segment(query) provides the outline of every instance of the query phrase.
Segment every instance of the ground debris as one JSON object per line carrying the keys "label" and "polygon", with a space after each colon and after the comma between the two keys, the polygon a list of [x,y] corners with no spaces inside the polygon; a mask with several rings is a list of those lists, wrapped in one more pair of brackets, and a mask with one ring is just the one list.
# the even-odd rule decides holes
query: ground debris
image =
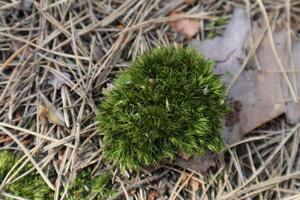
{"label": "ground debris", "polygon": [[[295,123],[299,121],[300,117],[300,105],[293,102],[285,80],[282,75],[283,74],[276,59],[276,55],[272,52],[271,47],[270,39],[266,33],[265,27],[256,22],[251,22],[254,42],[250,41],[250,23],[246,11],[241,8],[236,8],[229,24],[227,27],[223,36],[208,40],[200,41],[192,41],[191,45],[206,56],[216,61],[215,73],[221,75],[225,84],[228,88],[229,99],[234,106],[238,101],[240,105],[238,110],[233,106],[231,112],[227,118],[223,128],[222,135],[225,141],[230,144],[240,141],[245,134],[280,115],[286,113],[288,122]],[[288,33],[284,28],[273,33],[273,37],[279,57],[290,80],[294,79],[299,80],[300,74],[298,73],[292,77],[291,68],[292,66],[288,48]],[[300,65],[299,59],[296,55],[300,55],[300,45],[293,41],[292,44],[293,59],[296,72]],[[294,87],[299,89],[294,92],[300,93],[299,86],[296,85],[297,81],[293,81]],[[246,49],[250,49],[247,55],[246,54]]]}
{"label": "ground debris", "polygon": [[[182,19],[178,20],[169,22],[170,26],[176,31],[182,33],[187,39],[191,39],[193,37],[198,33],[200,28],[200,24],[199,20],[189,19]],[[175,10],[171,12],[170,16],[177,16],[182,14],[184,13],[180,10]]]}

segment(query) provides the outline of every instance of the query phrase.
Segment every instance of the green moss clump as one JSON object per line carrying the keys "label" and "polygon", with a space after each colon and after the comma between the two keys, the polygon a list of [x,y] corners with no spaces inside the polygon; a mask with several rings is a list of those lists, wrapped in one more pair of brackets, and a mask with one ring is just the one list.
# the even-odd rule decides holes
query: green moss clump
{"label": "green moss clump", "polygon": [[[40,200],[49,199],[53,198],[53,193],[52,191],[36,171],[34,171],[14,182],[9,184],[3,188],[4,191],[16,196],[19,196],[27,199]],[[15,164],[20,158],[20,156],[6,150],[4,150],[0,152],[0,183],[3,181],[6,175]],[[24,173],[32,168],[32,164],[28,163],[19,173],[19,175],[23,174]]]}
{"label": "green moss clump", "polygon": [[[90,167],[79,173],[75,180],[68,189],[68,196],[64,199],[71,200],[78,200],[91,199],[104,200],[116,194],[116,190],[112,188],[111,179],[111,175],[105,172],[98,176],[92,179]],[[39,200],[49,199],[53,199],[54,195],[54,191],[51,190],[37,172],[34,171],[16,181],[9,184],[3,188],[4,191],[13,195],[28,199]],[[4,150],[0,152],[0,184],[4,179],[6,175],[15,164],[20,158],[20,155],[15,154],[9,151]],[[19,175],[31,169],[33,164],[28,163],[21,171]],[[0,194],[0,200],[2,197]]]}
{"label": "green moss clump", "polygon": [[0,182],[1,184],[6,175],[15,163],[16,161],[16,156],[8,151],[7,150],[4,150],[0,151]]}
{"label": "green moss clump", "polygon": [[111,176],[110,174],[105,172],[98,176],[94,178],[91,177],[91,171],[92,170],[88,169],[79,174],[71,185],[68,191],[69,197],[66,199],[71,200],[78,200],[91,199],[104,200],[116,194],[116,190],[115,190],[109,186],[111,186]]}
{"label": "green moss clump", "polygon": [[225,103],[225,92],[221,80],[213,72],[213,62],[206,59],[191,48],[181,48],[168,47],[155,49],[142,55],[135,60],[131,67],[121,73],[115,82],[114,87],[106,96],[105,100],[100,104],[96,119],[99,124],[99,131],[104,137],[104,154],[108,160],[116,163],[121,167],[136,169],[144,165],[153,165],[167,158],[173,158],[179,154],[199,156],[205,155],[207,151],[218,152],[224,147],[219,132],[222,120],[228,108]]}

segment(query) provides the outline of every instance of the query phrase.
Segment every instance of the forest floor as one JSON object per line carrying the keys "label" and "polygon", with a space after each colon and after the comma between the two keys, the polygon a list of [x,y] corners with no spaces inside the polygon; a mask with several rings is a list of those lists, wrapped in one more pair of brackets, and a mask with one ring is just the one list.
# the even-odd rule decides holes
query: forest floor
{"label": "forest floor", "polygon": [[[296,37],[300,29],[300,1],[296,0],[287,1],[235,0],[230,1],[220,0],[96,0],[61,0],[57,1],[43,0],[22,0],[20,1],[0,1],[0,152],[6,150],[20,155],[20,160],[4,177],[0,177],[0,198],[26,199],[21,192],[17,193],[8,185],[12,185],[26,173],[19,174],[14,172],[21,171],[27,163],[31,163],[28,174],[35,170],[51,191],[53,199],[71,199],[68,188],[80,174],[89,169],[88,179],[94,179],[104,173],[108,174],[109,180],[103,187],[92,190],[88,180],[80,182],[81,189],[77,192],[86,193],[94,193],[89,198],[154,200],[159,199],[220,199],[224,200],[235,199],[278,199],[295,200],[300,199],[300,146],[299,123],[287,123],[285,115],[281,113],[255,129],[242,135],[242,139],[227,146],[227,150],[212,160],[205,160],[208,169],[203,172],[168,163],[152,168],[144,168],[138,173],[120,170],[103,159],[103,144],[94,119],[97,107],[103,98],[103,93],[109,90],[116,74],[127,67],[136,56],[154,47],[172,45],[189,46],[192,40],[201,41],[221,36],[226,28],[235,8],[243,8],[251,20],[260,20],[267,16],[270,30],[275,32],[278,24],[286,24]],[[72,199],[85,199],[76,195]],[[0,156],[0,170],[3,164]],[[97,196],[100,189],[103,194]],[[252,63],[246,61],[245,66]]]}

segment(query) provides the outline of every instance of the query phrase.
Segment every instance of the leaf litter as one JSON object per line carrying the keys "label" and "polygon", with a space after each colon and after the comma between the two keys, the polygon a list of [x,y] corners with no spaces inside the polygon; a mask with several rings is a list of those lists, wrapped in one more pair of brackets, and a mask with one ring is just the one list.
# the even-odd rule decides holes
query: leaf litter
{"label": "leaf litter", "polygon": [[[191,39],[193,37],[198,33],[200,28],[200,24],[199,20],[191,19],[180,19],[182,20],[178,20],[169,22],[170,26],[176,31],[182,33],[187,39]],[[182,14],[184,13],[180,10],[173,10],[169,16],[177,16]]]}
{"label": "leaf litter", "polygon": [[[222,37],[218,37],[202,41],[194,40],[189,44],[209,58],[213,59],[216,63],[215,69],[215,73],[221,75],[224,82],[229,91],[228,94],[232,105],[231,111],[226,120],[223,127],[222,136],[229,145],[240,141],[244,135],[267,122],[285,113],[289,123],[296,124],[300,119],[300,104],[293,101],[290,93],[274,54],[271,50],[271,44],[269,38],[266,33],[266,25],[261,25],[257,22],[251,22],[254,41],[250,43],[250,20],[245,10],[241,8],[236,8],[230,21]],[[299,70],[300,62],[295,62],[299,59],[300,51],[299,47],[300,43],[295,40],[292,41],[292,58],[289,56],[288,45],[288,32],[283,28],[273,33],[274,44],[276,44],[277,52],[290,79],[294,78],[294,90],[299,94],[300,82],[295,80],[300,78]],[[296,63],[295,67],[293,72],[291,61]],[[246,56],[246,49],[250,50]]]}
{"label": "leaf litter", "polygon": [[40,119],[44,125],[47,125],[48,122],[58,125],[63,126],[65,126],[64,117],[61,111],[56,108],[41,92],[40,94],[41,98],[41,102],[37,105],[38,114],[37,114]]}

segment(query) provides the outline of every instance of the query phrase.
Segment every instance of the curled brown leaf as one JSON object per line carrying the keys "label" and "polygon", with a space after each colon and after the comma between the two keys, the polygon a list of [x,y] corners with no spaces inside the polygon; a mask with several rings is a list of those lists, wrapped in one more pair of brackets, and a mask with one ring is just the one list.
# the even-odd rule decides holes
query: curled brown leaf
{"label": "curled brown leaf", "polygon": [[64,118],[62,113],[60,110],[56,109],[54,105],[52,105],[46,97],[42,94],[41,95],[41,103],[38,104],[38,116],[41,121],[43,124],[47,124],[47,122],[62,126],[65,126]]}
{"label": "curled brown leaf", "polygon": [[[182,33],[187,39],[191,39],[192,38],[199,32],[200,28],[200,24],[199,20],[189,19],[181,19],[179,20],[171,21],[169,24],[171,28],[178,32]],[[175,11],[171,12],[170,16],[177,16],[183,14],[183,12],[179,10],[173,10]]]}

